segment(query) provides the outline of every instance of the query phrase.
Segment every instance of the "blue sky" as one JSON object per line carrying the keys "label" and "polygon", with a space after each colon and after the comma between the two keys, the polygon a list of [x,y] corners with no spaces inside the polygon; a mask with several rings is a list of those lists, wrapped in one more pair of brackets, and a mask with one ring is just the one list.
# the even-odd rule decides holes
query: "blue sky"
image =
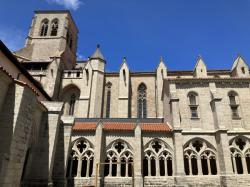
{"label": "blue sky", "polygon": [[246,61],[250,62],[250,0],[26,0],[24,1],[16,0],[1,1],[0,12],[0,39],[4,41],[11,50],[15,50],[22,47],[30,25],[34,10],[53,9],[70,9],[79,29],[78,52],[79,56],[87,57],[91,55],[99,42],[101,49],[107,61],[107,71],[115,71],[119,69],[123,57],[126,55],[129,67],[133,71],[148,71],[155,70],[159,62],[160,56],[163,56],[166,64],[169,70],[192,70],[195,65],[198,54],[202,56],[209,69],[230,69],[237,54],[241,54]]}

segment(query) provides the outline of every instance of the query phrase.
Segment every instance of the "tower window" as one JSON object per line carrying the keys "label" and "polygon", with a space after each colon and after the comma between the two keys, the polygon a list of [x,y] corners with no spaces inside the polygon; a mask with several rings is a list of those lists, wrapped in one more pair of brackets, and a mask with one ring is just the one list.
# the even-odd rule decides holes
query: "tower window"
{"label": "tower window", "polygon": [[46,19],[44,19],[41,24],[40,36],[47,36],[48,28],[48,24],[50,22]]}
{"label": "tower window", "polygon": [[51,36],[57,36],[58,28],[58,20],[56,19],[52,21],[51,30]]}
{"label": "tower window", "polygon": [[147,104],[146,95],[147,97],[146,89],[147,89],[145,84],[141,83],[138,88],[138,96],[137,100],[138,104],[138,118],[147,118]]}

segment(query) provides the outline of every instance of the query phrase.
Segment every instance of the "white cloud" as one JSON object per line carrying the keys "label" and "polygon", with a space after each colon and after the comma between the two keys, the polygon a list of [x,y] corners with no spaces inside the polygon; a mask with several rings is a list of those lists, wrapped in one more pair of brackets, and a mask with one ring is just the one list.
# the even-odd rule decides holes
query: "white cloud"
{"label": "white cloud", "polygon": [[6,26],[0,26],[0,39],[11,51],[15,51],[24,47],[25,35],[25,33],[21,30],[20,29]]}
{"label": "white cloud", "polygon": [[79,8],[79,6],[83,3],[79,1],[81,0],[48,0],[46,1],[50,3],[54,3],[64,6],[66,8],[75,10]]}

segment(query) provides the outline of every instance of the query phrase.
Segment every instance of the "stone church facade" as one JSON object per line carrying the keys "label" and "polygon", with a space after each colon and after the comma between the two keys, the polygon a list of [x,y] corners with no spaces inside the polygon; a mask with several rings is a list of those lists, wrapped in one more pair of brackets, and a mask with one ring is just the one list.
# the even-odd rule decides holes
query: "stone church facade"
{"label": "stone church facade", "polygon": [[106,62],[99,45],[87,61],[77,61],[76,57],[78,29],[69,11],[35,11],[24,48],[12,53],[8,49],[1,41],[0,46],[0,137],[1,141],[0,152],[0,186],[127,186],[143,186],[147,187],[170,186],[226,186],[230,187],[241,186],[250,186],[250,79],[248,66],[242,57],[238,56],[234,62],[231,70],[208,70],[202,58],[198,58],[194,70],[190,71],[170,71],[161,58],[155,71],[149,72],[132,72],[129,68],[125,57],[122,61],[119,72],[109,72],[105,71]]}

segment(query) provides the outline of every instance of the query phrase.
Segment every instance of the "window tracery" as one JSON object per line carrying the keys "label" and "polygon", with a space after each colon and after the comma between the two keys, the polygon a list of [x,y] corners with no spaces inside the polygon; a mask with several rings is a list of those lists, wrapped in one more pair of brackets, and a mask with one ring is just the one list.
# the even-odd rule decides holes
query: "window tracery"
{"label": "window tracery", "polygon": [[215,175],[217,174],[216,155],[215,150],[204,141],[195,139],[197,140],[191,140],[188,145],[184,148],[184,166],[186,175]]}
{"label": "window tracery", "polygon": [[235,174],[250,174],[250,143],[248,139],[240,136],[233,139],[230,144],[231,158],[232,162],[233,170]]}
{"label": "window tracery", "polygon": [[73,145],[72,148],[71,153],[69,157],[68,168],[68,176],[69,178],[76,177],[91,177],[93,171],[94,151],[92,146],[88,140],[81,138],[77,140],[76,140]]}
{"label": "window tracery", "polygon": [[114,142],[113,142],[110,147],[110,148],[107,149],[107,155],[106,162],[107,164],[105,165],[104,174],[106,176],[113,177],[111,176],[117,177],[131,177],[132,175],[132,169],[133,155],[132,150],[128,143],[124,142],[126,141],[119,140]]}
{"label": "window tracery", "polygon": [[143,168],[143,172],[144,176],[172,176],[173,172],[172,163],[172,154],[170,150],[166,144],[162,141],[157,139],[150,141],[149,143],[145,149],[144,152]]}

